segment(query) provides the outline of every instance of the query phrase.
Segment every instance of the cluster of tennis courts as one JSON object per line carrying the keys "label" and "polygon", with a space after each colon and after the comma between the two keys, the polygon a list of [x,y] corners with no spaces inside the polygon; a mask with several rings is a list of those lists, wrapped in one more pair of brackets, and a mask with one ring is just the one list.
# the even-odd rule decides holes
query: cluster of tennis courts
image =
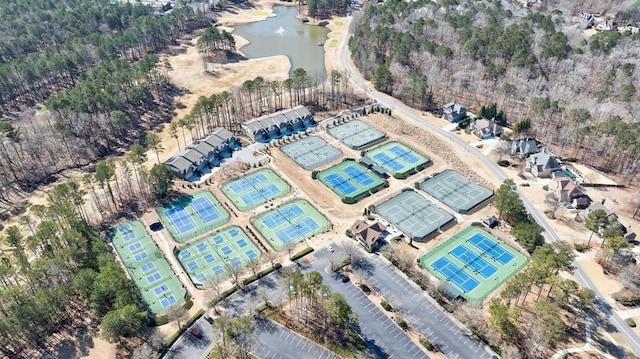
{"label": "cluster of tennis courts", "polygon": [[278,251],[283,250],[288,243],[298,243],[315,235],[324,232],[330,228],[330,222],[319,212],[305,200],[297,199],[264,213],[252,220],[252,223],[255,227],[273,248]]}
{"label": "cluster of tennis courts", "polygon": [[463,214],[468,212],[480,204],[491,198],[494,192],[472,181],[455,171],[451,170],[446,170],[426,180],[420,184],[420,189],[442,202],[455,211]]}
{"label": "cluster of tennis courts", "polygon": [[360,120],[352,120],[341,125],[328,129],[327,133],[349,147],[353,149],[359,150],[380,142],[386,138],[386,134]]}
{"label": "cluster of tennis courts", "polygon": [[350,203],[354,203],[360,199],[377,191],[385,186],[385,182],[360,164],[352,160],[347,160],[322,171],[318,172],[316,178],[342,198],[343,202]]}
{"label": "cluster of tennis courts", "polygon": [[393,141],[387,143],[367,152],[364,157],[368,158],[376,164],[384,168],[396,178],[404,179],[410,175],[418,172],[429,165],[430,159],[416,152],[404,144]]}
{"label": "cluster of tennis courts", "polygon": [[245,267],[253,260],[258,260],[261,256],[261,252],[253,243],[242,229],[236,226],[231,226],[212,235],[184,247],[177,251],[176,255],[188,274],[194,285],[201,287],[208,283],[213,283],[213,278],[222,278],[230,275],[232,270],[236,271]]}
{"label": "cluster of tennis courts", "polygon": [[229,221],[229,214],[211,192],[207,191],[200,191],[192,195],[184,196],[173,202],[164,205],[157,209],[158,215],[173,237],[178,242],[183,242],[214,229],[225,224]]}
{"label": "cluster of tennis courts", "polygon": [[342,156],[342,153],[336,148],[317,136],[310,136],[281,147],[281,151],[305,170],[312,170],[326,164],[338,159]]}
{"label": "cluster of tennis courts", "polygon": [[221,185],[221,190],[240,211],[248,211],[276,198],[283,196],[290,192],[290,186],[270,169],[262,169]]}
{"label": "cluster of tennis courts", "polygon": [[500,285],[508,279],[526,263],[526,257],[505,244],[478,227],[470,226],[457,233],[446,242],[419,259],[421,266],[446,283],[451,292],[461,296],[468,300],[482,300]]}
{"label": "cluster of tennis courts", "polygon": [[156,314],[161,313],[173,306],[184,304],[186,295],[186,290],[175,275],[167,261],[139,221],[131,221],[111,229],[109,235],[117,253],[137,287],[150,312]]}
{"label": "cluster of tennis courts", "polygon": [[428,237],[454,221],[454,217],[450,214],[435,205],[419,194],[412,190],[407,190],[394,197],[380,204],[375,207],[375,212],[381,216],[407,236],[417,241],[424,241]]}

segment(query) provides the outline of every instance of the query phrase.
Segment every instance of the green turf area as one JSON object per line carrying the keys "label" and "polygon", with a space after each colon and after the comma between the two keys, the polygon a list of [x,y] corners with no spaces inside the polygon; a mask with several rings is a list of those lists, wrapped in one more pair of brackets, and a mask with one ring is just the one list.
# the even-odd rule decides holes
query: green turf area
{"label": "green turf area", "polygon": [[227,182],[222,185],[221,190],[240,211],[248,211],[276,198],[282,197],[290,192],[290,186],[270,169],[262,169],[250,173],[231,181]]}
{"label": "green turf area", "polygon": [[204,287],[213,282],[214,278],[223,278],[228,276],[234,271],[238,271],[246,267],[253,260],[259,260],[262,254],[241,228],[236,226],[232,226],[216,232],[205,238],[184,247],[176,251],[176,255],[192,281],[198,287]]}
{"label": "green turf area", "polygon": [[297,244],[318,234],[327,231],[331,228],[331,224],[321,213],[305,200],[301,199],[297,199],[279,206],[272,210],[262,214],[252,220],[253,225],[273,248],[277,251],[283,251],[286,247],[287,243]]}
{"label": "green turf area", "polygon": [[195,237],[222,226],[228,222],[230,217],[229,214],[211,192],[205,190],[189,195],[184,196],[170,203],[163,205],[156,210],[162,222],[171,234],[175,241],[180,242],[185,242]]}
{"label": "green turf area", "polygon": [[344,203],[355,203],[385,187],[386,182],[369,170],[353,160],[345,160],[345,161],[317,173],[316,178],[340,197]]}
{"label": "green turf area", "polygon": [[117,253],[137,287],[150,312],[155,314],[162,313],[174,306],[181,305],[185,302],[186,291],[176,276],[165,258],[139,221],[131,221],[124,224],[111,228],[109,232],[109,236]]}
{"label": "green turf area", "polygon": [[430,159],[418,153],[409,147],[399,142],[392,141],[366,152],[364,156],[376,164],[382,167],[395,178],[404,179],[411,175],[420,171],[425,168],[431,163]]}
{"label": "green turf area", "polygon": [[524,266],[527,260],[525,256],[482,229],[474,226],[469,226],[454,235],[449,239],[419,259],[420,266],[424,268],[441,280],[452,294],[461,296],[470,301],[481,301]]}

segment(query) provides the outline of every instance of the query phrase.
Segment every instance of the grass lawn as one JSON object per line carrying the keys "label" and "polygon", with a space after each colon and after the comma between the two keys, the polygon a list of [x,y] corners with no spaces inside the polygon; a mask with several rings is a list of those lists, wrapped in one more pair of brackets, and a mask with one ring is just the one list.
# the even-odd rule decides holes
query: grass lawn
{"label": "grass lawn", "polygon": [[329,48],[335,48],[337,46],[337,42],[339,42],[335,39],[334,39],[332,40],[331,40],[329,44]]}
{"label": "grass lawn", "polygon": [[270,17],[275,16],[272,12],[260,10],[253,10],[249,13],[253,16],[260,17]]}

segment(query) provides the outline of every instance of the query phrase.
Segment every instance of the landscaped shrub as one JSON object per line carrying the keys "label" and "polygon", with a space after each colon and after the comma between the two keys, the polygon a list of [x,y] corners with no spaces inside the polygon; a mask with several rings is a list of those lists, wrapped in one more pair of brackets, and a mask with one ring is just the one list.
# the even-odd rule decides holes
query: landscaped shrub
{"label": "landscaped shrub", "polygon": [[192,300],[188,300],[188,302],[187,300],[183,306],[185,310],[188,310],[192,308],[194,303],[193,302]]}
{"label": "landscaped shrub", "polygon": [[435,352],[437,351],[434,345],[430,342],[424,338],[420,338],[420,343],[429,351]]}
{"label": "landscaped shrub", "polygon": [[398,325],[401,329],[406,330],[408,329],[408,324],[402,318],[398,317],[396,319],[397,326]]}
{"label": "landscaped shrub", "polygon": [[295,254],[291,257],[291,260],[294,261],[314,251],[315,250],[311,247],[308,247],[303,250]]}
{"label": "landscaped shrub", "polygon": [[151,323],[150,321],[150,326],[160,326],[168,323],[169,322],[169,318],[165,315],[163,315],[156,318]]}
{"label": "landscaped shrub", "polygon": [[345,235],[349,238],[353,238],[353,234],[351,230],[350,229],[346,229],[345,231]]}
{"label": "landscaped shrub", "polygon": [[362,291],[366,294],[369,295],[371,292],[371,290],[366,284],[362,283],[359,286]]}
{"label": "landscaped shrub", "polygon": [[385,301],[381,301],[381,305],[385,310],[390,312],[394,310],[393,309],[391,305]]}
{"label": "landscaped shrub", "polygon": [[502,167],[508,167],[510,164],[511,163],[507,160],[501,160],[497,162],[498,165]]}
{"label": "landscaped shrub", "polygon": [[575,243],[574,245],[574,249],[579,252],[582,253],[586,252],[590,248],[588,245],[581,243]]}
{"label": "landscaped shrub", "polygon": [[626,322],[629,326],[630,327],[634,328],[636,327],[636,323],[633,318],[629,318],[625,320],[627,321]]}

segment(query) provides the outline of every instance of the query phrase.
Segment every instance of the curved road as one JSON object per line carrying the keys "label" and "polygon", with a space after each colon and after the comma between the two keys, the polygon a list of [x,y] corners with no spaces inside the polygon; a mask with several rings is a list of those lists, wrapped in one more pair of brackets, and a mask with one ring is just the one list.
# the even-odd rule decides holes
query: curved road
{"label": "curved road", "polygon": [[[397,99],[377,91],[371,87],[367,81],[363,80],[357,69],[353,70],[349,59],[347,41],[351,35],[348,28],[343,33],[342,40],[341,65],[348,75],[348,79],[368,95],[376,100],[382,105],[390,108],[422,125],[431,131],[463,148],[470,154],[476,157],[502,181],[509,178],[498,165],[485,156],[475,147],[470,145],[458,137],[452,136],[446,131],[426,121],[413,109],[407,106]],[[640,355],[640,339],[614,310],[608,306],[602,294],[588,277],[579,263],[574,261],[575,269],[575,276],[579,284],[593,290],[596,294],[596,302],[600,311],[605,314],[631,348],[635,355]],[[516,187],[516,190],[520,196],[526,209],[543,229],[547,239],[552,242],[561,240],[558,235],[532,203]],[[350,21],[344,25],[349,28]]]}

